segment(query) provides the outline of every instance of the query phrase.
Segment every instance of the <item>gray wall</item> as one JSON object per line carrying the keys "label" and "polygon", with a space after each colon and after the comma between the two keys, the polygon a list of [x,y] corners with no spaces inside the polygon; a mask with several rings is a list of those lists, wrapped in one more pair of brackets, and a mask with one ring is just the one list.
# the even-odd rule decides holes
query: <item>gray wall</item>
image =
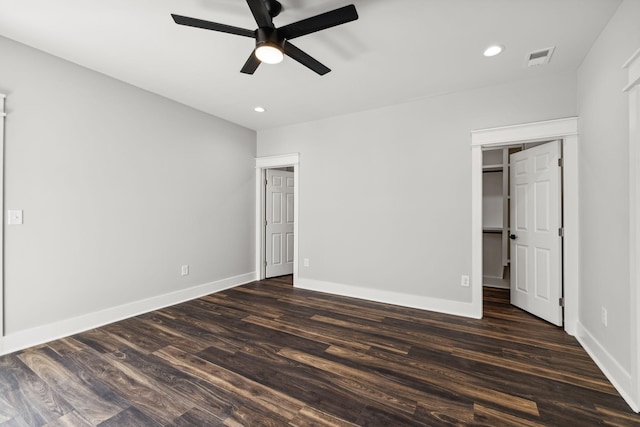
{"label": "gray wall", "polygon": [[[17,43],[0,37],[0,91],[7,96],[5,209],[24,209],[24,226],[6,226],[5,263],[6,333],[14,332],[254,271],[254,182],[255,132],[200,112]],[[181,278],[180,265],[190,264],[191,274]]]}
{"label": "gray wall", "polygon": [[465,302],[471,301],[470,288],[460,287],[460,274],[471,274],[471,185],[470,130],[572,116],[576,115],[576,97],[575,74],[532,80],[425,99],[410,103],[313,122],[258,132],[258,156],[264,156],[300,152],[299,259],[309,258],[310,266],[305,268],[300,260],[300,277],[339,284]]}
{"label": "gray wall", "polygon": [[[640,46],[640,1],[626,0],[620,7],[600,36],[583,62],[578,72],[578,110],[580,117],[579,165],[580,171],[580,321],[584,327],[627,372],[631,369],[630,328],[629,231],[629,169],[628,165],[629,123],[628,96],[621,90],[627,83],[627,72],[620,67]],[[608,328],[600,322],[601,306],[608,309]]]}

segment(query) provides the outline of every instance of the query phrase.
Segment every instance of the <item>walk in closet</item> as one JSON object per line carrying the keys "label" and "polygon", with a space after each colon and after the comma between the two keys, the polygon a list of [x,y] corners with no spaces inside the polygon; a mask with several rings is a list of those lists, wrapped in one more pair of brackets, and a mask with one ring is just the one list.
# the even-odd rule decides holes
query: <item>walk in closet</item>
{"label": "walk in closet", "polygon": [[509,288],[510,278],[509,266],[510,262],[509,243],[509,212],[510,207],[509,188],[509,155],[522,150],[521,146],[507,147],[487,150],[483,151],[483,282],[484,286],[504,288]]}

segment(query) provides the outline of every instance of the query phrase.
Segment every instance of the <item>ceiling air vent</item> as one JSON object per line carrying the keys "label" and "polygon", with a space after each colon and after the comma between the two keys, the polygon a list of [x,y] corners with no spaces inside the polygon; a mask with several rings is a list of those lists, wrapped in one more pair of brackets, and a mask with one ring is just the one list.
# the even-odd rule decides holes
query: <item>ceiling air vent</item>
{"label": "ceiling air vent", "polygon": [[554,51],[555,47],[550,47],[543,49],[539,50],[529,53],[527,57],[527,65],[528,67],[541,65],[548,64]]}

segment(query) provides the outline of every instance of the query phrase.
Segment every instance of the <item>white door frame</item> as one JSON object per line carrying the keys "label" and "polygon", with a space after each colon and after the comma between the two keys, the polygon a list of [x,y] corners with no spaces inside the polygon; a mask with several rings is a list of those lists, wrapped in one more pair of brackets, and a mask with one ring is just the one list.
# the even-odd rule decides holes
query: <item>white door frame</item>
{"label": "white door frame", "polygon": [[255,247],[256,251],[255,264],[256,280],[261,280],[266,277],[264,261],[265,259],[265,188],[264,184],[266,177],[266,169],[286,167],[293,167],[294,179],[294,248],[293,271],[293,281],[295,286],[298,276],[298,255],[299,225],[298,215],[299,209],[299,153],[293,153],[284,155],[261,157],[256,158],[256,214]]}
{"label": "white door frame", "polygon": [[637,413],[640,409],[640,262],[640,147],[640,48],[625,63],[623,67],[628,73],[628,85],[622,90],[629,95],[629,202],[630,209],[629,216],[629,222],[630,237],[629,242],[630,264],[630,280],[631,354],[632,359],[631,374],[631,387],[629,399],[625,398],[630,405]]}
{"label": "white door frame", "polygon": [[0,354],[4,354],[4,340],[3,338],[5,334],[4,326],[4,252],[3,254],[4,246],[4,120],[6,116],[5,109],[5,95],[0,93],[0,220],[2,220],[2,224],[0,224]]}
{"label": "white door frame", "polygon": [[472,192],[471,197],[472,213],[471,238],[472,298],[473,310],[477,317],[482,317],[483,304],[482,295],[482,153],[483,148],[558,139],[562,139],[563,160],[564,164],[563,175],[563,224],[564,228],[563,259],[564,297],[565,301],[564,314],[564,330],[571,335],[575,335],[578,321],[578,279],[579,275],[578,252],[578,227],[578,117],[569,118],[471,131],[471,154]]}

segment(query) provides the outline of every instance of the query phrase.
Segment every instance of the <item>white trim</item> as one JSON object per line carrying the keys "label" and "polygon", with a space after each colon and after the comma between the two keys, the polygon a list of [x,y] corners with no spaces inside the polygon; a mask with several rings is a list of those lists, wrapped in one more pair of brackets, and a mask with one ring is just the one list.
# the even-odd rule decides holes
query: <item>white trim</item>
{"label": "white trim", "polygon": [[299,153],[291,153],[293,154],[280,155],[261,157],[256,158],[256,168],[264,169],[284,167],[293,166],[299,164]]}
{"label": "white trim", "polygon": [[4,129],[6,113],[5,112],[5,100],[6,96],[4,94],[0,94],[0,221],[3,221],[0,225],[0,355],[4,350],[4,314],[5,310],[4,305],[4,222],[4,150]]}
{"label": "white trim", "polygon": [[6,354],[26,348],[78,333],[165,307],[177,304],[254,281],[256,273],[252,272],[209,283],[129,303],[80,316],[37,327],[4,336],[4,348],[0,354]]}
{"label": "white trim", "polygon": [[632,89],[640,84],[640,49],[638,49],[625,63],[622,68],[627,70],[628,78],[628,83],[623,90],[625,92],[630,92]]}
{"label": "white trim", "polygon": [[265,278],[265,268],[263,260],[265,259],[264,238],[264,228],[265,216],[263,207],[264,205],[264,184],[266,170],[271,168],[290,167],[294,167],[294,249],[293,272],[293,282],[295,287],[298,279],[299,220],[299,153],[292,153],[290,154],[262,157],[256,158],[256,208],[255,215],[256,219],[255,242],[255,262],[256,280],[261,280]]}
{"label": "white trim", "polygon": [[637,50],[636,50],[634,54],[623,64],[622,68],[624,69],[628,69],[635,60],[640,59],[640,48]]}
{"label": "white trim", "polygon": [[296,287],[303,289],[349,297],[413,308],[466,317],[477,318],[474,304],[443,299],[433,298],[384,290],[368,288],[304,278],[299,278]]}
{"label": "white trim", "polygon": [[565,330],[569,335],[575,335],[579,315],[578,311],[579,305],[579,205],[578,135],[567,135],[563,140],[563,163],[564,167],[563,174],[563,225],[564,229],[563,250],[563,273],[565,306],[564,310]]}
{"label": "white trim", "polygon": [[579,321],[576,330],[576,337],[578,341],[596,364],[601,370],[627,403],[636,412],[640,411],[638,406],[628,392],[632,387],[632,375],[621,366],[617,361]]}
{"label": "white trim", "polygon": [[629,256],[630,316],[631,375],[630,393],[634,404],[630,404],[637,413],[640,406],[640,163],[640,50],[639,48],[623,66],[627,69],[629,84],[623,89],[629,95],[629,146],[628,150],[629,166]]}
{"label": "white trim", "polygon": [[[483,220],[482,216],[483,208],[482,193],[483,189],[482,146],[473,146],[471,149],[471,173],[472,177],[471,190],[471,207],[472,213],[471,234],[471,249],[472,253],[471,274],[471,286],[473,313],[475,318],[482,318],[483,312],[482,297],[483,299],[482,260],[483,234]],[[480,253],[480,262],[474,262],[473,254]]]}
{"label": "white trim", "polygon": [[578,275],[579,269],[578,238],[579,234],[578,213],[578,175],[577,142],[578,118],[574,117],[488,129],[475,130],[471,133],[472,163],[471,167],[472,183],[471,207],[472,211],[472,255],[472,274],[471,281],[473,298],[472,303],[476,305],[475,310],[482,312],[482,201],[482,161],[481,150],[486,147],[543,140],[562,139],[565,161],[564,177],[563,182],[565,194],[570,194],[564,199],[563,224],[565,229],[564,250],[564,285],[565,305],[564,328],[567,333],[575,334],[578,317]]}
{"label": "white trim", "polygon": [[624,88],[623,87],[623,92],[628,92],[632,90],[632,89],[640,84],[640,75],[639,75]]}
{"label": "white trim", "polygon": [[265,251],[263,242],[265,241],[265,229],[264,225],[265,221],[264,203],[265,199],[264,183],[266,178],[265,170],[260,168],[256,168],[255,173],[256,178],[255,187],[255,198],[256,202],[255,209],[255,216],[256,220],[255,227],[255,260],[254,267],[256,275],[255,280],[262,280],[265,276],[265,267],[263,261],[265,258]]}
{"label": "white trim", "polygon": [[471,146],[491,146],[505,144],[528,142],[549,139],[556,139],[565,137],[571,135],[577,135],[578,131],[577,117],[566,118],[553,120],[486,129],[473,130]]}

